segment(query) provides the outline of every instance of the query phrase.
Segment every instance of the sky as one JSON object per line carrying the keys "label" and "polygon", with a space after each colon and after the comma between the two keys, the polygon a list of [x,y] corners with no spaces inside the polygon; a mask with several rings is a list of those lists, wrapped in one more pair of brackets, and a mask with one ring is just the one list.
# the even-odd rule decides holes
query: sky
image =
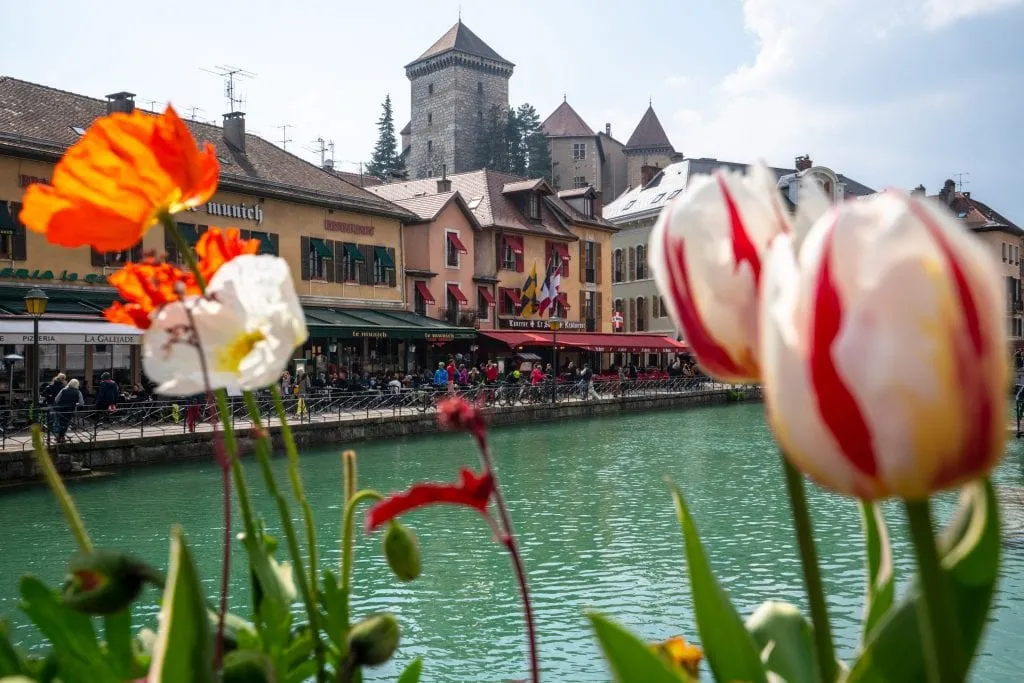
{"label": "sky", "polygon": [[392,95],[398,129],[409,119],[409,84],[403,69],[461,17],[466,25],[516,67],[510,86],[511,104],[532,103],[544,118],[565,98],[596,131],[611,123],[613,136],[625,141],[651,101],[676,149],[688,156],[786,166],[799,154],[875,188],[925,186],[931,195],[949,178],[964,180],[964,189],[1024,227],[1024,192],[1020,192],[1024,139],[1024,0],[661,0],[607,1],[518,0],[514,4],[482,0],[393,0],[382,5],[320,0],[219,0],[164,2],[61,0],[33,3],[0,0],[5,28],[0,47],[0,73],[96,97],[123,90],[136,93],[140,107],[171,101],[183,115],[219,122],[228,109],[222,79],[208,71],[224,65],[243,68],[256,75],[239,83],[249,130],[280,144],[285,123],[288,150],[317,162],[316,138],[334,141],[336,166],[351,171],[370,156],[384,96]]}

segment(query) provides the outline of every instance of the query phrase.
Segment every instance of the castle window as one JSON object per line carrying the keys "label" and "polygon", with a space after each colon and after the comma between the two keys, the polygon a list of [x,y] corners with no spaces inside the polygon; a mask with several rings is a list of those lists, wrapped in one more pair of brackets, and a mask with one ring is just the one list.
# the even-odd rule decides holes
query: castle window
{"label": "castle window", "polygon": [[573,143],[573,159],[577,161],[586,160],[586,143]]}
{"label": "castle window", "polygon": [[435,84],[432,83],[428,84],[428,95],[432,95],[434,92],[434,85]]}
{"label": "castle window", "polygon": [[585,176],[575,176],[573,180],[574,188],[583,188],[588,186],[587,180]]}
{"label": "castle window", "polygon": [[432,124],[432,113],[428,113],[427,116],[427,120],[428,126],[431,126]]}
{"label": "castle window", "polygon": [[482,82],[478,82],[478,86],[477,90],[479,94],[482,94],[483,92],[483,84]]}
{"label": "castle window", "polygon": [[428,155],[432,154],[433,150],[433,144],[432,140],[428,140],[427,143],[427,151]]}

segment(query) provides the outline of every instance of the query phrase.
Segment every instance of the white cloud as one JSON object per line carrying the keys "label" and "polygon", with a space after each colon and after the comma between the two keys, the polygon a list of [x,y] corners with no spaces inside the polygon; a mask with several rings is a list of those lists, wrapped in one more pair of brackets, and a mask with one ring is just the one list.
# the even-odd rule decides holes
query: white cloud
{"label": "white cloud", "polygon": [[925,17],[925,25],[931,29],[941,29],[960,20],[1007,9],[1020,4],[1021,0],[926,0],[924,7]]}

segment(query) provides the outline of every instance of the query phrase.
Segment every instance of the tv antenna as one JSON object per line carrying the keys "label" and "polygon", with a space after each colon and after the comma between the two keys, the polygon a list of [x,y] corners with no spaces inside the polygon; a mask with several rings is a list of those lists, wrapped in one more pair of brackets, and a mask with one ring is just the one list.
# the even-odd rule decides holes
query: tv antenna
{"label": "tv antenna", "polygon": [[326,157],[326,153],[330,145],[333,145],[333,142],[327,143],[329,142],[320,136],[313,141],[315,146],[311,149],[314,153],[318,153],[320,157],[320,166],[323,168]]}
{"label": "tv antenna", "polygon": [[185,107],[188,112],[188,118],[192,121],[198,121],[198,114],[203,111],[203,108],[195,105]]}
{"label": "tv antenna", "polygon": [[335,155],[335,144],[333,140],[328,140],[327,146],[330,152],[330,157],[333,162]]}
{"label": "tv antenna", "polygon": [[218,76],[222,78],[224,82],[224,95],[229,102],[230,112],[240,111],[245,102],[244,98],[237,90],[237,82],[242,80],[254,78],[256,74],[245,69],[238,67],[227,65],[218,65],[211,69],[201,69],[207,72]]}
{"label": "tv antenna", "polygon": [[286,123],[275,127],[282,131],[281,144],[283,149],[287,151],[287,144],[293,140],[287,136],[287,132],[288,128],[293,128],[294,126]]}
{"label": "tv antenna", "polygon": [[970,184],[970,180],[965,180],[964,177],[966,176],[970,176],[970,172],[963,172],[961,173],[955,173],[953,174],[957,179],[956,183],[958,192],[962,192],[965,185]]}
{"label": "tv antenna", "polygon": [[160,104],[164,103],[160,100],[150,99],[146,99],[142,100],[148,105],[148,111],[156,112],[156,104]]}

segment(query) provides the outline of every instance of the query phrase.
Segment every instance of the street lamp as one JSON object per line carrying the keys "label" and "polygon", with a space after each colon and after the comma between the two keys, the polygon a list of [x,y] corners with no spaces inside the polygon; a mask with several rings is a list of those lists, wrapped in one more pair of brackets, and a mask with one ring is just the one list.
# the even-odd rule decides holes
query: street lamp
{"label": "street lamp", "polygon": [[3,358],[9,369],[9,385],[8,406],[8,410],[13,410],[13,392],[15,363],[24,360],[22,356],[14,353],[3,356]]}
{"label": "street lamp", "polygon": [[553,361],[552,384],[552,394],[551,403],[556,402],[557,396],[558,351],[557,342],[557,333],[562,321],[557,315],[552,315],[548,321],[548,326],[553,335]]}
{"label": "street lamp", "polygon": [[39,391],[40,365],[39,344],[39,319],[45,312],[48,300],[46,293],[39,288],[31,288],[25,296],[25,311],[33,317],[33,363],[34,379],[32,386],[34,393],[31,398],[31,405],[38,403]]}

